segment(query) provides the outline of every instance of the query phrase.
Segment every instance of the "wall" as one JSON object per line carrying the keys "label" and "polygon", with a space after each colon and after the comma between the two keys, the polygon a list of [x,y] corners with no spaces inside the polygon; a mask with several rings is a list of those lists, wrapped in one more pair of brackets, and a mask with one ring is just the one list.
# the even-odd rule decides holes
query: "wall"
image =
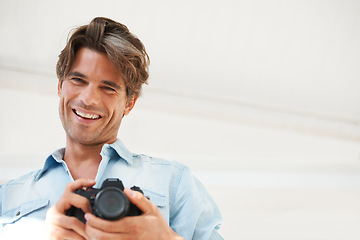
{"label": "wall", "polygon": [[86,23],[94,16],[105,15],[123,22],[144,41],[151,58],[151,78],[133,112],[124,119],[119,136],[132,151],[179,161],[190,166],[194,173],[210,191],[222,210],[224,222],[221,232],[226,239],[271,239],[312,240],[359,239],[358,226],[360,222],[360,134],[359,63],[360,49],[359,45],[360,5],[355,1],[224,1],[220,3],[209,1],[183,1],[178,3],[166,1],[102,1],[65,1],[52,3],[48,1],[5,1],[0,2],[0,26],[2,41],[0,48],[0,181],[4,182],[41,166],[47,155],[64,144],[64,135],[57,113],[57,82],[54,70],[58,53],[64,44],[69,30],[77,25]]}

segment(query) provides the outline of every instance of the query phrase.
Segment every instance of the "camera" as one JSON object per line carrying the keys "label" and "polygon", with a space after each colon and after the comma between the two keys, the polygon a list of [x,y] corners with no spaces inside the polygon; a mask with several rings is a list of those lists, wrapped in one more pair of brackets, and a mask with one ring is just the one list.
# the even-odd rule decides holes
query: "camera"
{"label": "camera", "polygon": [[[85,189],[77,189],[74,193],[81,195],[89,200],[92,211],[92,213],[96,216],[106,220],[115,221],[127,216],[137,216],[142,214],[142,211],[138,207],[131,203],[123,192],[124,188],[123,184],[120,179],[114,178],[107,178],[102,184],[100,189],[89,187]],[[84,223],[86,222],[84,216],[84,212],[79,208],[72,206],[66,213],[67,216],[74,216]],[[143,195],[143,192],[138,186],[134,186],[130,188],[135,191],[141,192]]]}

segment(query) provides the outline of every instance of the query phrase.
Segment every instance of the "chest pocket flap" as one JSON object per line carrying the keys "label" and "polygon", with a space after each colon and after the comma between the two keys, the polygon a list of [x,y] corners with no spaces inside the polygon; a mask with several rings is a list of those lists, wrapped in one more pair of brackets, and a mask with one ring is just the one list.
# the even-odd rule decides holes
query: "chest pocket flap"
{"label": "chest pocket flap", "polygon": [[0,223],[3,224],[10,224],[15,222],[22,218],[23,217],[32,214],[35,216],[33,217],[45,217],[45,214],[42,216],[42,214],[39,214],[39,210],[46,207],[49,203],[49,199],[41,199],[33,201],[27,202],[26,202],[18,207],[13,209],[7,210],[0,216]]}
{"label": "chest pocket flap", "polygon": [[144,190],[144,194],[148,199],[149,197],[150,202],[151,202],[157,206],[160,207],[165,207],[167,204],[167,199],[166,197],[156,193],[150,191]]}

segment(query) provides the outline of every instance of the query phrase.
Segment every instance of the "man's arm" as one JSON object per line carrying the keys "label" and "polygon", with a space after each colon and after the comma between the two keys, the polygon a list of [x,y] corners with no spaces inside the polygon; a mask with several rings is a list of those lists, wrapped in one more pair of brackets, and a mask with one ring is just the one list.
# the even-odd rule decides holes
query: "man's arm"
{"label": "man's arm", "polygon": [[186,239],[207,240],[211,240],[224,239],[218,234],[217,230],[221,227],[222,219],[221,214],[216,203],[200,181],[195,177],[192,174],[189,168],[185,167],[182,172],[178,186],[175,193],[170,200],[172,204],[170,219],[170,225],[172,229],[181,235]]}

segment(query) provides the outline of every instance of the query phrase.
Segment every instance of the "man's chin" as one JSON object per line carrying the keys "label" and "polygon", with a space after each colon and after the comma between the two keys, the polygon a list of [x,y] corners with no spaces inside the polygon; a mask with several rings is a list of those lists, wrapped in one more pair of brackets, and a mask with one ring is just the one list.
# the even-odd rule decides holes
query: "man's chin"
{"label": "man's chin", "polygon": [[68,134],[67,137],[68,141],[70,141],[70,143],[75,143],[83,145],[96,145],[103,144],[104,142],[104,140],[97,138],[99,137],[92,136],[88,134]]}

